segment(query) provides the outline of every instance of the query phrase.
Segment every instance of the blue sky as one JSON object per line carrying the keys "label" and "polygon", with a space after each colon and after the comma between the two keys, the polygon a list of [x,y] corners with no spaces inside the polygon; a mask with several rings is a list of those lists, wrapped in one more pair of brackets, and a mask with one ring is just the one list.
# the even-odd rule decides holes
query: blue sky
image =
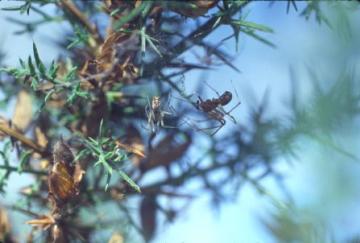
{"label": "blue sky", "polygon": [[[319,26],[313,19],[306,21],[291,9],[290,14],[286,14],[286,3],[282,2],[276,3],[271,8],[267,2],[250,3],[248,21],[263,24],[273,28],[276,33],[265,36],[278,46],[275,50],[253,39],[244,36],[240,37],[239,50],[236,54],[233,42],[226,44],[225,48],[236,57],[234,64],[241,70],[240,74],[225,66],[208,73],[208,82],[220,91],[233,89],[232,81],[240,97],[242,104],[234,113],[238,120],[246,124],[248,117],[248,108],[255,105],[268,87],[271,91],[269,117],[273,113],[287,115],[284,106],[290,90],[290,81],[289,68],[292,67],[301,79],[300,92],[305,100],[310,83],[306,70],[307,66],[315,67],[318,72],[329,75],[326,70],[338,68],[331,60],[335,58],[347,60],[350,54],[345,52],[347,42],[342,46],[335,45],[338,37],[323,24]],[[203,242],[210,243],[227,242],[231,243],[246,242],[274,242],[259,223],[259,217],[266,217],[268,212],[274,208],[268,198],[259,196],[250,185],[246,185],[242,190],[236,202],[224,204],[218,213],[213,212],[210,206],[209,198],[202,196],[193,203],[172,225],[159,228],[157,237],[153,242],[166,243],[192,243]],[[6,64],[11,65],[17,65],[18,57],[26,57],[32,53],[32,41],[37,42],[41,56],[49,62],[57,56],[58,52],[45,37],[56,39],[61,33],[61,26],[54,24],[43,26],[33,35],[12,36],[12,32],[17,30],[18,26],[6,22],[4,16],[15,15],[0,11],[0,26],[7,26],[1,30],[0,43],[8,56]],[[323,163],[313,164],[314,158],[318,158],[318,150],[306,148],[304,157],[291,167],[283,163],[279,167],[287,176],[287,183],[296,200],[299,205],[311,206],[314,202],[309,202],[309,198],[313,198],[316,204],[321,191],[325,186],[314,186],[318,174],[309,172],[319,167],[321,172],[325,168],[335,173],[339,168],[335,165],[329,166]],[[281,198],[281,194],[273,180],[267,179],[263,183],[274,196]],[[198,80],[201,73],[194,73],[187,76],[185,83],[191,83]],[[213,40],[219,40],[228,33],[229,29],[224,29],[213,36]],[[331,211],[350,206],[349,204],[335,203]],[[358,60],[360,50],[350,50],[352,59]],[[348,219],[348,212],[333,216]],[[21,183],[15,185],[9,182],[12,191],[18,188]],[[20,177],[13,175],[11,179],[16,182],[25,175]],[[1,2],[0,7],[11,4],[8,2]],[[233,125],[229,123],[226,129],[234,129]],[[357,166],[349,165],[349,167],[359,171]],[[360,20],[358,13],[353,19]],[[353,229],[360,225],[354,223]],[[13,196],[9,196],[7,200],[12,200]],[[298,3],[300,10],[303,3]],[[252,98],[251,91],[257,99]],[[329,214],[325,209],[323,214]],[[6,115],[11,118],[11,113]]]}

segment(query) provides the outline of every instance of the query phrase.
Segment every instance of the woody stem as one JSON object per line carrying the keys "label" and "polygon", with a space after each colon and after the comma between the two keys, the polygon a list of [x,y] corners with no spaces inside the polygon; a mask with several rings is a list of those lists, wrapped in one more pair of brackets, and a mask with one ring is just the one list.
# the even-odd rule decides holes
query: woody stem
{"label": "woody stem", "polygon": [[14,138],[19,141],[24,145],[32,149],[36,152],[37,152],[46,157],[47,156],[49,155],[47,151],[42,147],[30,139],[26,137],[21,133],[15,130],[4,124],[0,124],[0,131]]}

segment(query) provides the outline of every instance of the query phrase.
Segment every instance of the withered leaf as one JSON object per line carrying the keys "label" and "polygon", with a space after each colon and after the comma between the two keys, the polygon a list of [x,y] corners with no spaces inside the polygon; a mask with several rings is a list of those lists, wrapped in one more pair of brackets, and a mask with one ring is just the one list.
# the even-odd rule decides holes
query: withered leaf
{"label": "withered leaf", "polygon": [[47,169],[49,167],[50,163],[50,161],[46,159],[43,159],[39,161],[39,167],[42,169]]}
{"label": "withered leaf", "polygon": [[[8,128],[9,128],[9,122],[4,118],[0,116],[0,126],[4,126]],[[4,138],[8,135],[0,131],[0,141],[4,139]]]}
{"label": "withered leaf", "polygon": [[[37,144],[41,147],[44,148],[46,148],[48,144],[48,140],[45,134],[42,129],[38,126],[36,126],[34,130],[34,132],[36,143]],[[32,156],[35,158],[42,158],[42,156],[41,155],[37,153],[33,153]]]}
{"label": "withered leaf", "polygon": [[142,201],[140,207],[140,212],[141,226],[143,231],[143,235],[146,242],[149,242],[153,237],[156,230],[156,221],[157,223],[156,216],[157,206],[156,197],[152,196],[146,196]]}
{"label": "withered leaf", "polygon": [[48,144],[48,140],[44,132],[42,131],[40,127],[36,127],[35,130],[35,136],[37,144],[41,146],[42,147],[46,147]]}
{"label": "withered leaf", "polygon": [[20,193],[27,196],[31,196],[33,193],[33,188],[31,186],[27,186],[25,187],[24,187],[20,189]]}
{"label": "withered leaf", "polygon": [[126,130],[127,132],[122,142],[118,141],[116,143],[118,147],[125,150],[130,153],[131,153],[135,154],[131,157],[131,160],[135,166],[139,166],[141,160],[145,158],[145,147],[140,133],[137,129],[137,128],[131,125],[129,126],[128,126]]}
{"label": "withered leaf", "polygon": [[82,181],[84,174],[85,176],[85,172],[78,163],[77,165],[76,163],[75,168],[75,170],[73,176],[73,178],[75,185],[81,184],[79,183]]}
{"label": "withered leaf", "polygon": [[37,90],[45,92],[49,91],[55,87],[55,85],[54,84],[50,82],[45,82],[47,83],[42,83],[38,85]]}
{"label": "withered leaf", "polygon": [[123,191],[116,188],[111,188],[110,193],[111,197],[115,200],[120,201],[124,199],[125,198],[125,194],[122,192]]}
{"label": "withered leaf", "polygon": [[37,219],[30,220],[25,223],[31,225],[34,227],[35,227],[39,228],[43,230],[47,230],[50,227],[55,224],[55,219],[50,215],[43,215]]}
{"label": "withered leaf", "polygon": [[97,60],[100,64],[101,62],[102,69],[105,69],[110,66],[115,54],[115,47],[116,43],[121,42],[129,38],[129,35],[124,33],[118,32],[113,32],[106,38],[104,42],[101,46],[99,51],[99,55],[97,56]]}
{"label": "withered leaf", "polygon": [[118,232],[114,232],[108,242],[109,243],[124,243],[124,237]]}
{"label": "withered leaf", "polygon": [[6,239],[7,239],[11,229],[9,219],[5,210],[6,209],[4,209],[0,207],[0,242],[1,242]]}
{"label": "withered leaf", "polygon": [[133,34],[131,35],[127,33],[117,32],[111,31],[108,35],[101,46],[99,48],[95,58],[90,60],[85,61],[83,67],[79,73],[82,78],[83,83],[90,83],[94,86],[100,85],[106,89],[107,89],[120,80],[127,83],[133,82],[139,76],[139,69],[134,65],[134,61],[138,51],[139,51],[139,38],[138,34]]}
{"label": "withered leaf", "polygon": [[129,145],[125,144],[120,142],[121,141],[117,141],[116,143],[117,147],[125,150],[130,153],[133,153],[138,156],[142,158],[145,158],[144,150],[143,149],[143,145],[138,144],[138,146],[135,145],[137,144]]}
{"label": "withered leaf", "polygon": [[12,120],[12,123],[16,128],[22,130],[20,131],[25,131],[32,119],[32,100],[31,95],[27,92],[23,90],[21,91],[20,91],[17,97],[17,100],[14,113]]}
{"label": "withered leaf", "polygon": [[52,237],[53,243],[67,243],[68,241],[67,237],[66,237],[65,233],[61,227],[59,225],[55,224],[52,228],[51,234],[52,232]]}
{"label": "withered leaf", "polygon": [[189,147],[192,141],[188,135],[186,141],[180,144],[175,142],[175,134],[168,134],[164,139],[160,141],[157,145],[150,153],[147,160],[143,160],[141,167],[142,170],[148,170],[160,166],[168,166],[171,162],[176,160],[182,157]]}
{"label": "withered leaf", "polygon": [[144,1],[140,0],[135,0],[135,8],[139,7],[142,3]]}

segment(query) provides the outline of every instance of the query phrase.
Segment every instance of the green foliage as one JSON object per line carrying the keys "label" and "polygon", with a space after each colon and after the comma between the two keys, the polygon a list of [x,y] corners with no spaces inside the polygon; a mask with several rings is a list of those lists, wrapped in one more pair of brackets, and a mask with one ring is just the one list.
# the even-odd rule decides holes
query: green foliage
{"label": "green foliage", "polygon": [[145,33],[145,29],[144,27],[138,32],[140,33],[141,41],[141,50],[143,54],[146,52],[146,43],[148,43],[153,50],[161,57],[162,57],[162,55],[161,53],[154,43],[155,42],[157,42],[158,41],[154,38]]}
{"label": "green foliage", "polygon": [[14,76],[15,78],[19,80],[23,79],[27,80],[31,79],[31,87],[35,90],[36,90],[39,84],[43,79],[47,79],[52,80],[55,75],[54,72],[55,67],[52,65],[56,65],[53,63],[49,70],[48,72],[40,58],[36,45],[33,42],[33,53],[35,61],[35,65],[34,66],[33,60],[31,56],[28,57],[28,61],[26,65],[22,59],[19,59],[20,64],[21,68],[0,68],[0,72],[2,71]]}
{"label": "green foliage", "polygon": [[92,155],[95,159],[94,166],[101,166],[105,169],[106,173],[106,179],[105,192],[109,186],[110,181],[113,173],[116,173],[134,189],[138,192],[141,192],[140,188],[122,169],[128,160],[126,152],[116,146],[114,139],[108,136],[105,136],[105,133],[102,120],[100,124],[99,134],[96,140],[90,137],[84,140],[85,144],[87,148],[81,151],[77,157],[79,159],[87,154]]}
{"label": "green foliage", "polygon": [[22,14],[26,12],[28,16],[31,8],[32,0],[25,0],[24,3],[24,4],[17,6],[5,8],[0,9],[2,10],[9,11],[18,11]]}
{"label": "green foliage", "polygon": [[310,71],[311,78],[313,86],[310,97],[303,104],[296,93],[297,85],[293,83],[292,100],[290,108],[292,113],[291,117],[279,129],[278,137],[279,145],[282,154],[286,154],[295,155],[299,148],[296,142],[299,137],[306,137],[330,148],[357,161],[358,158],[337,143],[334,138],[336,134],[340,131],[356,118],[360,113],[360,95],[358,91],[355,87],[359,86],[354,71],[345,68],[345,70],[327,86],[323,88],[320,80],[315,72]]}
{"label": "green foliage", "polygon": [[[135,18],[140,15],[142,15],[144,18],[149,11],[153,3],[152,1],[144,1],[137,7],[130,11],[130,13],[129,13],[119,20],[118,21],[114,23],[114,30],[119,31],[120,31],[124,24],[128,23],[129,22]],[[112,13],[113,16],[117,11],[118,13],[119,9],[115,9]]]}
{"label": "green foliage", "polygon": [[307,6],[305,8],[301,13],[301,15],[305,17],[308,20],[311,16],[313,13],[315,16],[316,21],[320,24],[323,22],[325,22],[330,28],[331,26],[331,25],[328,19],[324,14],[320,7],[321,1],[315,0],[311,0],[313,1],[309,1]]}
{"label": "green foliage", "polygon": [[51,22],[59,22],[63,20],[63,18],[61,17],[55,16],[51,16],[39,8],[38,8],[34,6],[35,2],[40,4],[41,2],[42,6],[47,4],[56,2],[57,1],[43,0],[36,0],[38,1],[30,0],[26,0],[23,5],[5,8],[1,9],[7,11],[19,11],[21,15],[22,14],[26,12],[28,16],[30,12],[31,9],[33,13],[34,13],[38,14],[41,18],[37,20],[31,21],[25,21],[18,19],[13,18],[11,17],[7,17],[7,20],[20,26],[24,28],[22,29],[14,32],[14,34],[19,35],[26,33],[33,33],[36,29],[38,27],[41,25]]}
{"label": "green foliage", "polygon": [[269,33],[273,33],[273,31],[271,28],[264,25],[259,24],[247,21],[241,20],[232,20],[231,23],[231,27],[232,25],[233,29],[238,29],[249,36],[271,47],[276,47],[276,45],[264,38],[260,36],[256,33],[256,31],[260,31]]}
{"label": "green foliage", "polygon": [[257,30],[265,32],[271,33],[275,32],[271,28],[264,25],[259,24],[247,21],[241,20],[233,20],[232,23],[233,24],[237,25],[241,27],[249,28],[250,29]]}
{"label": "green foliage", "polygon": [[15,79],[25,81],[25,83],[30,80],[30,87],[35,91],[41,90],[40,86],[43,84],[47,84],[52,83],[53,87],[49,89],[44,89],[45,95],[44,94],[43,104],[39,107],[44,107],[45,103],[50,99],[51,95],[56,93],[60,93],[65,91],[68,94],[67,103],[72,104],[80,98],[86,99],[90,98],[89,93],[82,90],[81,91],[80,82],[76,77],[77,67],[73,66],[71,62],[67,63],[68,67],[68,71],[61,79],[57,78],[57,73],[59,68],[58,64],[52,61],[49,68],[47,68],[42,61],[35,43],[33,43],[33,54],[34,60],[30,55],[26,64],[22,59],[19,59],[20,64],[20,68],[15,68],[11,67],[7,68],[0,68],[0,72],[4,72],[15,77]]}
{"label": "green foliage", "polygon": [[71,41],[70,44],[68,44],[66,48],[68,49],[72,49],[72,48],[81,44],[85,45],[88,43],[90,36],[90,34],[84,29],[79,26],[75,26],[74,28],[75,30],[74,32],[75,36],[68,39]]}
{"label": "green foliage", "polygon": [[25,151],[22,151],[21,155],[20,156],[18,170],[19,174],[20,173],[25,169],[23,168],[29,167],[29,163],[31,158],[31,156],[33,153],[33,151],[29,150]]}
{"label": "green foliage", "polygon": [[5,187],[7,183],[7,179],[8,180],[11,173],[11,170],[4,170],[2,169],[10,166],[10,162],[9,160],[11,144],[10,141],[6,141],[8,142],[4,143],[2,150],[0,151],[0,155],[3,163],[0,168],[0,193],[5,193]]}
{"label": "green foliage", "polygon": [[309,213],[305,209],[301,210],[293,208],[280,208],[276,207],[275,213],[272,213],[268,219],[261,219],[264,225],[274,239],[278,242],[307,242],[311,243],[320,242],[336,242],[334,238],[331,234],[331,232],[328,232],[325,224],[319,220],[315,222],[309,217]]}

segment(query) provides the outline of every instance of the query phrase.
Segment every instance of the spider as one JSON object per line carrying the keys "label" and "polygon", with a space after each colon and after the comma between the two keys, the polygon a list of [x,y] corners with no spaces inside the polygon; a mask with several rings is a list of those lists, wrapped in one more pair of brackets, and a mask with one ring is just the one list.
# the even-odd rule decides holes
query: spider
{"label": "spider", "polygon": [[196,126],[198,130],[202,131],[216,129],[209,135],[214,136],[226,123],[225,116],[228,116],[235,124],[237,123],[234,117],[230,113],[239,106],[242,102],[239,102],[232,108],[228,111],[225,111],[224,107],[231,102],[232,98],[232,94],[230,91],[226,91],[222,94],[219,93],[209,85],[205,81],[205,84],[211,88],[218,96],[218,98],[215,98],[204,100],[199,96],[195,106],[198,110],[203,112],[207,115],[209,119],[197,122],[202,122],[212,120],[218,121],[220,123],[217,125],[205,128],[199,128]]}
{"label": "spider", "polygon": [[161,100],[159,96],[153,96],[150,104],[150,100],[148,98],[148,103],[145,107],[145,112],[147,117],[147,121],[151,131],[154,135],[156,133],[158,128],[160,127],[167,128],[175,128],[164,124],[164,117],[167,116],[171,116],[172,114],[173,113],[163,110],[162,109],[161,105]]}

